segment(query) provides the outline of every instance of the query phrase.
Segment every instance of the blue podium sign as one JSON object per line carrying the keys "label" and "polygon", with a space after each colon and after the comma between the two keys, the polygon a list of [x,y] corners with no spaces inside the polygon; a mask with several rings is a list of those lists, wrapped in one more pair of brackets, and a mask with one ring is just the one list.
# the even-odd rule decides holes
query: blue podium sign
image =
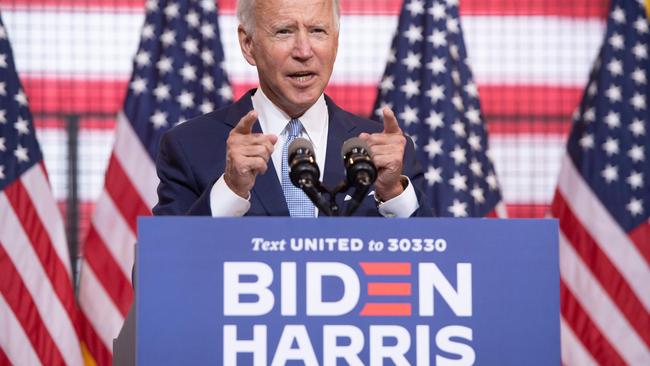
{"label": "blue podium sign", "polygon": [[136,360],[141,365],[418,365],[560,365],[558,231],[556,220],[326,218],[312,219],[269,218],[220,219],[179,217],[140,218],[136,286]]}

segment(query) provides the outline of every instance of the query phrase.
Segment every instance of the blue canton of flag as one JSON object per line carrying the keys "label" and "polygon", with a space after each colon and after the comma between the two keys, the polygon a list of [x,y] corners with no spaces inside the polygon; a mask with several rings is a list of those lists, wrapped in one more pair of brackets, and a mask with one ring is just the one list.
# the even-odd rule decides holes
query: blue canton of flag
{"label": "blue canton of flag", "polygon": [[145,3],[147,11],[139,48],[134,60],[133,72],[124,106],[124,113],[133,126],[136,133],[153,159],[156,155],[160,138],[165,131],[176,124],[227,105],[232,101],[232,90],[223,67],[224,54],[220,39],[215,0],[163,1],[149,0]]}
{"label": "blue canton of flag", "polygon": [[43,158],[39,145],[36,139],[32,116],[28,106],[28,102],[17,75],[12,52],[2,20],[0,18],[0,192],[8,186],[34,165],[41,162]]}
{"label": "blue canton of flag", "polygon": [[568,144],[568,151],[572,161],[584,179],[621,227],[627,232],[647,221],[650,215],[650,188],[645,181],[650,175],[650,165],[646,159],[647,151],[650,144],[650,137],[646,131],[650,120],[648,105],[650,87],[648,83],[650,32],[642,0],[632,1],[615,1],[609,18],[605,41],[593,70],[588,86],[579,109],[574,117],[574,123]]}
{"label": "blue canton of flag", "polygon": [[424,165],[428,196],[432,199],[432,205],[438,216],[468,217],[498,216],[505,216],[498,184],[492,163],[487,155],[488,144],[486,128],[481,114],[477,88],[473,81],[467,58],[459,19],[458,0],[406,0],[400,15],[397,32],[393,40],[387,66],[380,85],[373,118],[381,120],[381,109],[386,105],[394,110],[405,132],[414,140],[419,161]]}

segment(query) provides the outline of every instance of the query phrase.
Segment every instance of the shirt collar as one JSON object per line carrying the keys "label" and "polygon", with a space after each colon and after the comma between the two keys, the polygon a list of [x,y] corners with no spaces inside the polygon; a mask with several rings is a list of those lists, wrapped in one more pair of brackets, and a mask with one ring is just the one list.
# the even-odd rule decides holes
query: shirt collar
{"label": "shirt collar", "polygon": [[[267,134],[274,134],[279,136],[283,133],[287,123],[291,120],[291,117],[271,102],[259,87],[252,98],[253,107],[258,113],[258,118],[263,132]],[[302,124],[307,135],[313,143],[317,143],[324,132],[326,128],[329,118],[327,107],[323,93],[317,100],[302,116],[298,117]]]}

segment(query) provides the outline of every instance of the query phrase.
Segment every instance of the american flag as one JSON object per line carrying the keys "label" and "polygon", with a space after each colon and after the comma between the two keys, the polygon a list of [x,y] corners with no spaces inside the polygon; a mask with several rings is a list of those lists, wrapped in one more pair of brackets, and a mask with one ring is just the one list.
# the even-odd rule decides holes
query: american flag
{"label": "american flag", "polygon": [[104,189],[98,200],[88,235],[83,246],[84,262],[81,272],[79,295],[83,340],[91,355],[101,365],[111,364],[112,341],[117,335],[133,301],[131,274],[136,236],[136,217],[142,215],[149,215],[157,200],[156,195],[157,178],[154,165],[161,135],[168,129],[176,124],[229,103],[232,97],[230,86],[222,66],[224,57],[220,39],[215,0],[154,1],[146,1],[146,16],[123,110],[118,117],[115,142],[105,179]]}
{"label": "american flag", "polygon": [[399,17],[398,28],[393,40],[387,66],[380,84],[373,117],[380,119],[383,106],[388,106],[394,110],[405,132],[414,140],[419,161],[424,164],[428,196],[437,215],[459,217],[505,216],[505,211],[493,165],[488,156],[488,146],[487,133],[480,107],[477,88],[469,67],[459,19],[458,0],[406,0]]}
{"label": "american flag", "polygon": [[71,364],[76,365],[83,363],[76,324],[76,312],[70,258],[65,238],[63,221],[50,188],[27,99],[17,75],[13,59],[13,54],[4,25],[0,18],[0,360],[1,365]]}
{"label": "american flag", "polygon": [[650,185],[646,182],[650,176],[650,164],[647,159],[650,142],[648,131],[650,124],[650,87],[648,83],[650,34],[645,6],[642,0],[612,0],[604,42],[579,107],[576,113],[552,206],[552,214],[560,220],[561,319],[563,363],[567,365],[601,364],[606,365],[650,365]]}

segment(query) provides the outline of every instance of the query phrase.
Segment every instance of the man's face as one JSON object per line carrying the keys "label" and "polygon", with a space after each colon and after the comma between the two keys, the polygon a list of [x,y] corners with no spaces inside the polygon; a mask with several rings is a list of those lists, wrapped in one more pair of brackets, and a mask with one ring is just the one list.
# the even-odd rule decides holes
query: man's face
{"label": "man's face", "polygon": [[263,0],[257,2],[255,9],[255,25],[252,34],[247,34],[240,26],[239,38],[243,53],[249,63],[257,67],[261,87],[271,101],[292,117],[298,117],[314,104],[325,88],[331,75],[338,48],[338,31],[334,14],[332,0]]}

